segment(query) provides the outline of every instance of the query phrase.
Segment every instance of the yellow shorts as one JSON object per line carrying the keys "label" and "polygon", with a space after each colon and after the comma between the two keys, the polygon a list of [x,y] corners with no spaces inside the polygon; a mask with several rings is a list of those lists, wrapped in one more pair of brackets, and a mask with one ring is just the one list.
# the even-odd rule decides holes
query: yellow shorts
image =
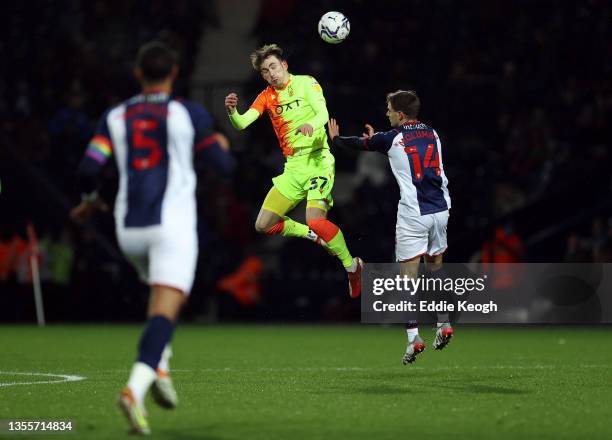
{"label": "yellow shorts", "polygon": [[[333,199],[331,193],[334,184],[335,168],[335,159],[329,149],[325,148],[307,155],[301,156],[289,156],[285,165],[284,172],[272,179],[274,185],[280,193],[295,205],[305,199],[310,202],[307,207],[316,207],[327,210],[333,206]],[[317,206],[317,201],[322,201],[321,206]]]}

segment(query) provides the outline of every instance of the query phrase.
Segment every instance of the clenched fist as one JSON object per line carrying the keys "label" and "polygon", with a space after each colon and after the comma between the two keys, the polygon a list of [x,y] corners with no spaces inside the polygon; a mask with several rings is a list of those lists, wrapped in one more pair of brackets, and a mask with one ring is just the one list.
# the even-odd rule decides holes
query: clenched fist
{"label": "clenched fist", "polygon": [[231,93],[225,97],[225,107],[229,114],[233,114],[236,110],[236,109],[238,102],[238,97],[236,93],[233,92]]}

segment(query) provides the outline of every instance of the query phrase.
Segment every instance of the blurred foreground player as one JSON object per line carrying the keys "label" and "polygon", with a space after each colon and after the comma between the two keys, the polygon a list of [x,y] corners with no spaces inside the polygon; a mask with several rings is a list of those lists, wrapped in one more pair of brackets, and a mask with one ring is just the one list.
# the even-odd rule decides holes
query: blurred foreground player
{"label": "blurred foreground player", "polygon": [[[238,96],[231,92],[225,99],[225,105],[232,125],[239,130],[243,130],[265,113],[269,116],[286,161],[283,174],[273,178],[273,185],[262,204],[255,225],[256,231],[270,235],[279,234],[285,237],[305,238],[320,244],[331,254],[339,259],[347,272],[349,281],[349,296],[355,298],[360,295],[362,262],[358,257],[352,258],[342,232],[338,226],[327,219],[328,212],[334,204],[331,194],[335,176],[335,159],[329,149],[325,127],[329,117],[321,85],[312,77],[307,75],[293,75],[288,70],[288,65],[279,46],[271,44],[254,51],[251,56],[253,68],[259,72],[268,85],[257,97],[248,110],[241,115],[237,110]],[[285,215],[303,200],[306,200],[306,226]]]}
{"label": "blurred foreground player", "polygon": [[142,93],[107,111],[102,117],[78,169],[79,184],[84,195],[81,203],[70,214],[77,221],[85,221],[95,210],[104,206],[96,194],[97,175],[109,158],[114,155],[119,173],[119,186],[114,210],[117,238],[122,251],[151,289],[148,308],[148,319],[140,340],[137,360],[134,364],[126,387],[120,393],[119,404],[135,433],[148,434],[150,430],[143,402],[147,392],[153,384],[153,396],[158,404],[167,408],[176,407],[177,397],[167,372],[171,338],[180,309],[190,292],[195,275],[198,247],[195,188],[196,176],[193,165],[194,158],[208,162],[222,172],[230,172],[234,165],[222,137],[211,130],[212,119],[204,108],[191,102],[173,99],[170,95],[178,70],[176,55],[162,43],[152,42],[143,46],[138,53],[134,73],[142,88]]}
{"label": "blurred foreground player", "polygon": [[[442,266],[442,255],[447,247],[447,226],[451,201],[447,187],[448,181],[444,172],[440,139],[434,129],[416,119],[420,109],[420,99],[414,91],[399,91],[387,94],[387,116],[393,129],[389,131],[376,133],[371,125],[366,124],[367,133],[360,137],[339,137],[339,127],[334,119],[329,119],[328,132],[334,146],[366,151],[376,151],[388,156],[391,168],[400,188],[400,200],[398,206],[396,229],[396,259],[400,264],[401,275],[417,278],[421,257],[425,259],[425,269],[431,277],[445,278]],[[413,363],[417,355],[425,349],[425,345],[418,333],[417,322],[411,322],[406,325],[408,341],[403,363]],[[449,322],[449,315],[445,314],[438,314],[437,330],[434,345],[434,349],[442,349],[448,344],[453,334],[453,330]]]}

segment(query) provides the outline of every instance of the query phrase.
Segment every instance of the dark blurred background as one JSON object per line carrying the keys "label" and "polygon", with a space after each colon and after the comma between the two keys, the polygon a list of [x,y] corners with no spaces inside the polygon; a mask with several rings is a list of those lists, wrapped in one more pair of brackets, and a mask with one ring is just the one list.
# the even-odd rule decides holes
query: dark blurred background
{"label": "dark blurred background", "polygon": [[[197,321],[260,320],[345,321],[359,319],[359,301],[349,301],[345,273],[336,260],[306,241],[256,236],[253,226],[259,207],[284,161],[266,116],[240,134],[229,127],[222,100],[229,91],[238,91],[243,112],[266,84],[252,69],[247,55],[262,44],[275,42],[285,49],[291,72],[314,75],[322,85],[331,115],[338,119],[343,134],[361,134],[365,121],[387,130],[385,93],[399,89],[416,89],[422,100],[421,120],[433,126],[441,136],[452,201],[447,262],[612,262],[612,189],[609,130],[612,113],[612,3],[604,0],[566,1],[486,1],[416,0],[400,2],[262,0],[172,1],[155,0],[89,1],[38,1],[5,4],[0,29],[0,179],[0,321],[34,321],[31,267],[32,244],[37,240],[47,321],[141,320],[148,291],[117,250],[112,214],[99,214],[86,228],[70,224],[67,211],[80,200],[75,188],[75,169],[103,110],[139,92],[130,72],[138,46],[152,39],[164,40],[179,52],[182,66],[175,94],[204,104],[216,119],[217,129],[229,136],[239,167],[231,183],[221,180],[212,171],[202,168],[198,187],[200,254],[197,278],[184,319]],[[399,192],[384,155],[336,152],[337,172],[331,219],[342,227],[352,253],[372,262],[393,261],[395,216]],[[340,45],[325,44],[315,32],[319,16],[330,10],[342,11],[351,21],[351,36]],[[117,171],[111,166],[104,170],[102,196],[112,204]],[[303,220],[303,204],[291,216]]]}

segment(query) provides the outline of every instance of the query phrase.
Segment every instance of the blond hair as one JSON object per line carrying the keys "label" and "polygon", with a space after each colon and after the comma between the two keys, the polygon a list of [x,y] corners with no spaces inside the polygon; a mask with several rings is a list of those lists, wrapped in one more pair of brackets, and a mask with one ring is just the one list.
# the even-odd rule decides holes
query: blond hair
{"label": "blond hair", "polygon": [[283,50],[276,44],[269,44],[265,45],[251,53],[250,57],[253,67],[256,71],[260,71],[263,61],[270,56],[276,56],[280,61],[284,61],[283,54]]}

